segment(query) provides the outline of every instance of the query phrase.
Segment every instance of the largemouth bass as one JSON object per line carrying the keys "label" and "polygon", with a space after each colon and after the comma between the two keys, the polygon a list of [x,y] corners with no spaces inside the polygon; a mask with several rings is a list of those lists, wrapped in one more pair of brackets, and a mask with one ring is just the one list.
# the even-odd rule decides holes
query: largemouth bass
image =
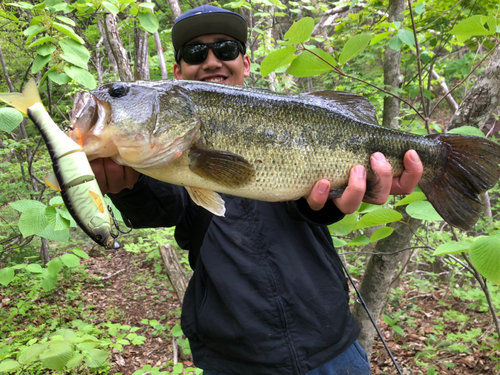
{"label": "largemouth bass", "polygon": [[415,135],[378,126],[374,108],[366,98],[351,93],[328,91],[297,95],[286,95],[255,89],[192,81],[166,81],[154,82],[109,83],[88,93],[80,93],[75,99],[72,121],[73,127],[81,129],[84,151],[89,158],[110,157],[119,164],[129,166],[144,174],[169,183],[185,186],[194,201],[217,215],[224,215],[224,203],[217,192],[266,201],[294,200],[307,195],[319,179],[327,178],[332,185],[331,197],[339,197],[347,184],[351,168],[355,165],[366,166],[368,179],[377,182],[369,163],[370,155],[378,151],[383,153],[392,165],[395,177],[403,173],[403,156],[410,148],[417,151],[424,165],[424,172],[420,186],[437,211],[450,225],[469,230],[476,222],[482,209],[479,194],[493,187],[500,177],[500,145],[484,138],[450,134]]}
{"label": "largemouth bass", "polygon": [[[82,146],[71,139],[56,125],[44,107],[39,96],[35,81],[31,79],[25,87],[23,93],[10,93],[0,94],[0,99],[30,117],[40,132],[47,146],[52,161],[55,180],[49,177],[46,183],[60,192],[67,209],[80,228],[99,245],[115,249],[120,246],[114,239],[111,233],[112,224],[110,215],[107,209],[101,192],[87,158],[83,151]],[[78,139],[77,131],[73,136]]]}

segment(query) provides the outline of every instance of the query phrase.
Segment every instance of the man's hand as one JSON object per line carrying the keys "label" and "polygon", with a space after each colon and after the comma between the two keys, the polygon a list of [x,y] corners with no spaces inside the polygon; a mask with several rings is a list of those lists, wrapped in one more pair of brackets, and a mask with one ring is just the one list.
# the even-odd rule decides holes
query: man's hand
{"label": "man's hand", "polygon": [[132,188],[139,178],[140,173],[129,167],[119,165],[109,158],[99,158],[91,161],[90,164],[96,177],[96,179],[103,195],[109,193],[118,193],[125,188]]}
{"label": "man's hand", "polygon": [[[333,199],[334,203],[343,213],[348,214],[355,212],[363,200],[368,203],[381,205],[385,203],[390,195],[408,194],[412,192],[420,180],[423,172],[423,166],[415,150],[410,150],[405,154],[404,161],[405,170],[401,176],[393,178],[392,168],[382,153],[375,153],[370,158],[372,170],[379,175],[380,193],[375,197],[369,198],[365,198],[366,184],[366,171],[364,167],[358,165],[352,168],[348,185],[340,198]],[[315,184],[311,193],[307,198],[308,205],[314,210],[321,210],[328,199],[330,188],[330,184],[328,180],[322,179]]]}

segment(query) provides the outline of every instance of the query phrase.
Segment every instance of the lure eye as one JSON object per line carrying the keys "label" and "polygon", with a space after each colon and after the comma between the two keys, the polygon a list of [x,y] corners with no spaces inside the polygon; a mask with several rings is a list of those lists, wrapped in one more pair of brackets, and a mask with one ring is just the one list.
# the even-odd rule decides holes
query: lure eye
{"label": "lure eye", "polygon": [[102,237],[101,235],[96,235],[96,240],[99,241],[103,238]]}
{"label": "lure eye", "polygon": [[126,95],[129,91],[129,87],[125,85],[121,84],[114,84],[108,91],[109,95],[116,98],[122,97]]}

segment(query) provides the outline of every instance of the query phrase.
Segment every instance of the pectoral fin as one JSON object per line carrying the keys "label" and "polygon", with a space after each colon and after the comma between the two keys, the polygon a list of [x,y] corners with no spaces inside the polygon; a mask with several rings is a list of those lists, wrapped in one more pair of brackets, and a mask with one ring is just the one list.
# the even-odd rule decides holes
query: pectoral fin
{"label": "pectoral fin", "polygon": [[61,189],[57,179],[54,173],[53,172],[49,172],[45,175],[44,180],[45,184],[52,188],[53,189],[59,191],[61,191]]}
{"label": "pectoral fin", "polygon": [[255,179],[255,169],[248,161],[241,156],[227,151],[196,149],[191,149],[189,152],[190,163],[189,168],[199,176],[224,186],[232,188],[237,188],[245,186]]}
{"label": "pectoral fin", "polygon": [[225,212],[225,205],[224,201],[219,194],[211,190],[200,188],[186,186],[185,187],[191,198],[196,204],[206,209],[215,215],[220,216],[224,216]]}
{"label": "pectoral fin", "polygon": [[104,213],[104,204],[100,195],[90,190],[89,191],[89,192],[93,200],[100,211],[102,213]]}

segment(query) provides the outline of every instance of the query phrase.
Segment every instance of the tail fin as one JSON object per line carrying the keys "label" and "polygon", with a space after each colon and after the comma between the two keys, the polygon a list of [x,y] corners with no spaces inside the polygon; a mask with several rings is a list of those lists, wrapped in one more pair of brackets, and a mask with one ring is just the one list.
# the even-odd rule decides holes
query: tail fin
{"label": "tail fin", "polygon": [[479,194],[491,189],[500,178],[500,145],[485,138],[451,134],[435,135],[443,146],[442,173],[422,179],[420,186],[436,210],[443,218],[447,222],[452,225],[465,230],[471,229],[478,220],[482,210],[482,205],[479,198]]}
{"label": "tail fin", "polygon": [[31,78],[26,85],[22,93],[8,93],[0,94],[0,100],[1,100],[25,114],[28,112],[28,108],[37,103],[42,103],[38,91],[37,86],[33,78]]}

